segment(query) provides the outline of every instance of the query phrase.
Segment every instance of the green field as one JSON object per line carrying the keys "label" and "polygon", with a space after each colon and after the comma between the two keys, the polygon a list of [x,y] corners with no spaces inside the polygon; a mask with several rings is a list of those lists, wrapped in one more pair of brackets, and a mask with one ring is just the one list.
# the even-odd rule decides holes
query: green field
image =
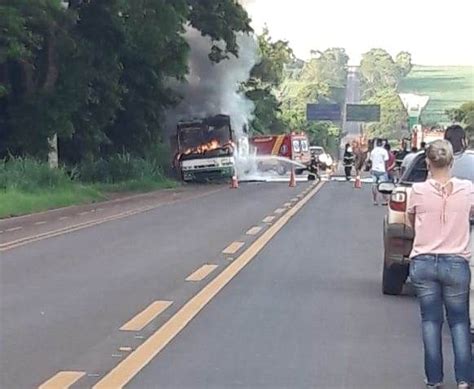
{"label": "green field", "polygon": [[427,66],[415,66],[408,77],[400,84],[400,91],[403,93],[413,93],[431,96],[431,99],[422,116],[422,121],[427,124],[441,123],[449,123],[449,120],[445,114],[445,110],[458,107],[463,103],[467,101],[474,101],[474,67],[464,66],[439,67]]}

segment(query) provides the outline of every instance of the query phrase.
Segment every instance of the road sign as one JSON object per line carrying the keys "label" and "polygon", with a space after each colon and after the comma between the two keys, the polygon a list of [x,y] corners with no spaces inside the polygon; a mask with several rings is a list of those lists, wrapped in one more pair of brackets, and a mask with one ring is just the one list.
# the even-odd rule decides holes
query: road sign
{"label": "road sign", "polygon": [[341,121],[341,108],[339,104],[307,104],[307,121]]}
{"label": "road sign", "polygon": [[381,110],[380,105],[355,104],[346,104],[346,121],[351,122],[380,122]]}

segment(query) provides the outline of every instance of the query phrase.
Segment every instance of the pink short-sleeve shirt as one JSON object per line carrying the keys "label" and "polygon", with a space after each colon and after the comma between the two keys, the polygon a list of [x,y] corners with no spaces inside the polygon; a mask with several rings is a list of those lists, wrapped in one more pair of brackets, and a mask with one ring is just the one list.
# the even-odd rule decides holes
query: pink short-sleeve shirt
{"label": "pink short-sleeve shirt", "polygon": [[470,224],[469,219],[471,210],[474,206],[474,185],[470,181],[454,178],[450,181],[452,185],[452,193],[448,189],[449,185],[444,186],[434,180],[430,179],[422,183],[414,184],[408,202],[408,213],[415,215],[415,238],[411,258],[423,254],[448,254],[462,256],[469,260],[471,256],[470,241]]}

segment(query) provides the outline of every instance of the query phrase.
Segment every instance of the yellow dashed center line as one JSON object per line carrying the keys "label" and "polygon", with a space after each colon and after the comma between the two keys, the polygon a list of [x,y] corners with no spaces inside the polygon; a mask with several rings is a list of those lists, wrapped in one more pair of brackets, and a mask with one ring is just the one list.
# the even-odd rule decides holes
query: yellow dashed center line
{"label": "yellow dashed center line", "polygon": [[73,371],[62,371],[57,374],[47,381],[40,385],[38,389],[64,389],[68,388],[85,375],[85,372]]}
{"label": "yellow dashed center line", "polygon": [[244,242],[233,242],[233,243],[229,245],[226,249],[223,250],[223,254],[234,254],[242,248],[245,244]]}
{"label": "yellow dashed center line", "polygon": [[155,318],[169,307],[173,303],[169,301],[155,301],[145,309],[120,328],[120,330],[125,331],[141,331],[145,327]]}
{"label": "yellow dashed center line", "polygon": [[201,267],[185,279],[187,280],[185,281],[191,281],[196,282],[201,281],[204,279],[218,267],[217,265],[207,264]]}
{"label": "yellow dashed center line", "polygon": [[254,236],[261,232],[263,228],[261,227],[254,227],[252,228],[246,232],[246,235]]}
{"label": "yellow dashed center line", "polygon": [[322,184],[312,191],[307,197],[297,204],[283,216],[233,262],[189,301],[172,317],[140,346],[97,383],[92,389],[117,389],[122,388],[130,382],[162,349],[184,329],[187,325],[247,264],[253,260],[256,256],[288,222],[319,190],[324,185]]}

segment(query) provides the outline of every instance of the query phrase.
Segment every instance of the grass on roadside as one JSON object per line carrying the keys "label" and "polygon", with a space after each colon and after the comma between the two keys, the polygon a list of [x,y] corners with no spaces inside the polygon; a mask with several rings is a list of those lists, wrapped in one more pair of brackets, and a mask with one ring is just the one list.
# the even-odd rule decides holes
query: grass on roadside
{"label": "grass on roadside", "polygon": [[73,205],[77,205],[89,203],[97,201],[104,200],[105,196],[99,191],[91,186],[71,185],[70,187],[62,188],[58,188],[54,190],[40,190],[29,192],[16,189],[10,189],[0,192],[0,218],[23,215]]}
{"label": "grass on roadside", "polygon": [[27,158],[13,158],[9,160],[0,160],[0,218],[22,215],[57,208],[94,202],[107,199],[114,193],[136,193],[176,187],[178,184],[164,175],[156,161],[133,158],[128,155],[119,155],[108,160],[100,160],[95,163],[75,168],[68,172],[63,169],[50,169],[46,163]]}
{"label": "grass on roadside", "polygon": [[144,178],[144,179],[135,180],[131,180],[123,182],[111,184],[95,184],[92,186],[102,193],[115,193],[138,192],[146,192],[163,189],[169,189],[176,188],[179,184],[175,181],[165,178],[160,181],[149,179]]}

